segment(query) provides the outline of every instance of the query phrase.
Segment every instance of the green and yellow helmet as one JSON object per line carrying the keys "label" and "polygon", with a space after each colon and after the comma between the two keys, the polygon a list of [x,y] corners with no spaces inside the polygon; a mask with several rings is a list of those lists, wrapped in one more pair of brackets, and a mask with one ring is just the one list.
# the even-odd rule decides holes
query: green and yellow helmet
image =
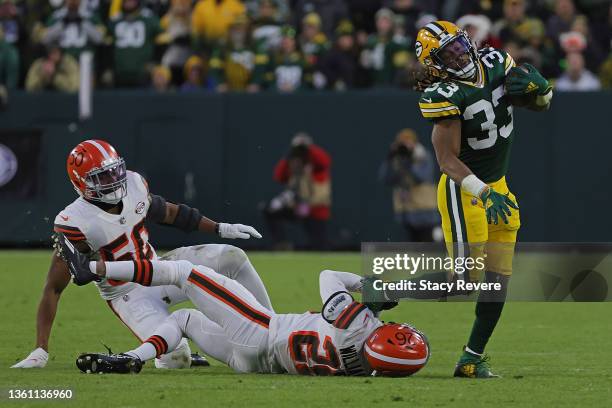
{"label": "green and yellow helmet", "polygon": [[477,54],[467,33],[451,22],[443,21],[435,21],[426,25],[422,28],[418,32],[415,44],[415,52],[419,62],[429,69],[437,76],[443,78],[450,77],[463,80],[471,78],[476,73]]}

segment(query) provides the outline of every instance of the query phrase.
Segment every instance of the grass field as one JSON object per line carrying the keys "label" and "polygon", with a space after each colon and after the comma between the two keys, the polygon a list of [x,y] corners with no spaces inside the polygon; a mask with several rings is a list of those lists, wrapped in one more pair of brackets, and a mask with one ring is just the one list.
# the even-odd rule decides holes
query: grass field
{"label": "grass field", "polygon": [[[433,354],[428,365],[414,377],[399,379],[373,378],[319,378],[282,375],[238,375],[215,361],[211,368],[167,371],[156,370],[149,363],[138,376],[81,375],[73,361],[81,351],[103,351],[102,341],[117,351],[132,348],[137,342],[98,296],[94,286],[80,287],[71,285],[63,294],[51,341],[51,359],[45,369],[19,370],[7,368],[29,353],[34,346],[36,307],[46,274],[50,251],[0,251],[1,324],[0,333],[0,405],[12,406],[135,407],[173,406],[228,407],[341,406],[357,407],[388,406],[555,406],[609,406],[612,399],[612,303],[509,303],[488,349],[495,371],[504,376],[498,380],[473,381],[452,378],[452,369],[469,332],[473,314],[473,305],[468,303],[406,303],[382,316],[386,320],[411,322],[428,334]],[[299,312],[319,309],[318,272],[325,268],[359,272],[359,254],[284,254],[252,253],[251,259],[266,283],[277,312]],[[72,401],[41,402],[9,401],[6,396],[8,388],[72,388],[75,396]]]}

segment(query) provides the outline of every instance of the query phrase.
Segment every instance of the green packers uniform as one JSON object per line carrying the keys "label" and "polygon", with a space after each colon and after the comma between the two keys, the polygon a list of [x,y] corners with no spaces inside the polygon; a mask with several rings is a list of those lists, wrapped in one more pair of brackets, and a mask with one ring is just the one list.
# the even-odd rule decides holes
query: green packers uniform
{"label": "green packers uniform", "polygon": [[[87,25],[91,28],[95,29],[99,27],[103,32],[103,26],[101,21],[97,15],[84,11],[80,11],[78,17],[69,17],[66,8],[62,8],[52,13],[46,23],[47,29],[55,27],[61,27],[61,34],[59,38],[59,45],[64,52],[72,56],[78,61],[82,51],[94,51],[96,44],[91,37],[90,33],[85,29]],[[104,35],[101,32],[100,36]]]}
{"label": "green packers uniform", "polygon": [[[499,193],[507,195],[516,203],[515,198],[506,186],[505,175],[508,167],[513,137],[513,108],[505,93],[504,84],[506,75],[515,64],[511,56],[503,51],[491,48],[479,50],[477,64],[479,83],[454,80],[435,83],[424,91],[419,101],[419,106],[423,117],[433,121],[455,118],[461,120],[461,144],[459,159],[479,178]],[[454,243],[466,244],[473,258],[487,250],[486,269],[509,276],[512,271],[512,257],[520,222],[519,211],[512,209],[512,215],[508,217],[508,223],[488,224],[482,201],[462,190],[460,186],[443,173],[438,184],[438,207],[441,215],[444,234],[449,251],[458,250]],[[484,244],[495,246],[495,250],[486,249]],[[483,271],[473,271],[478,274]]]}
{"label": "green packers uniform", "polygon": [[253,80],[252,82],[271,89],[285,92],[306,89],[310,87],[311,77],[307,71],[307,64],[302,54],[296,51],[289,54],[284,54],[280,52],[268,55],[260,53],[256,56],[255,64],[256,64]]}
{"label": "green packers uniform", "polygon": [[393,83],[395,79],[397,71],[405,66],[410,57],[408,50],[408,45],[404,39],[393,39],[387,40],[373,34],[368,39],[361,57],[362,63],[369,69],[372,82],[376,85],[388,85]]}
{"label": "green packers uniform", "polygon": [[324,33],[318,33],[312,41],[300,41],[300,48],[309,67],[315,67],[320,59],[330,48],[330,44],[327,38]]}
{"label": "green packers uniform", "polygon": [[230,45],[226,47],[218,47],[213,50],[209,63],[210,75],[216,85],[226,83],[230,91],[243,91],[252,81],[256,58],[256,52],[250,47],[235,47]]}
{"label": "green packers uniform", "polygon": [[135,14],[126,15],[120,13],[112,19],[109,25],[109,30],[114,40],[114,48],[113,52],[115,81],[117,86],[139,86],[145,84],[148,78],[147,65],[152,63],[154,55],[154,45],[155,37],[162,32],[159,19],[148,9],[142,9]]}

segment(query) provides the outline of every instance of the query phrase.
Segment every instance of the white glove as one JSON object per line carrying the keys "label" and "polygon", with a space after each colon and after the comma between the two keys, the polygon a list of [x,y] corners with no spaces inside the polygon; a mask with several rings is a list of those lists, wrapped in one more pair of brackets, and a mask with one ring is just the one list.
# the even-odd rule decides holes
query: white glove
{"label": "white glove", "polygon": [[251,236],[257,238],[262,238],[261,234],[251,226],[240,224],[236,224],[218,223],[218,233],[221,238],[235,239],[238,238],[245,239],[249,239]]}
{"label": "white glove", "polygon": [[46,366],[48,359],[49,355],[45,350],[39,347],[30,353],[25,359],[14,365],[10,368],[42,368]]}

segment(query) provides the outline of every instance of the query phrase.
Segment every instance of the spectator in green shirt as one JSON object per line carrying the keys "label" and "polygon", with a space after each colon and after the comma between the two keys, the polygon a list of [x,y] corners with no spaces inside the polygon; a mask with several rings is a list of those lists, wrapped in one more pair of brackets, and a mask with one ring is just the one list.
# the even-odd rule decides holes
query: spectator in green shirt
{"label": "spectator in green shirt", "polygon": [[289,25],[282,28],[282,38],[279,50],[268,55],[259,53],[255,58],[255,70],[253,76],[253,82],[263,88],[267,84],[267,88],[276,90],[282,92],[292,92],[310,87],[311,78],[306,71],[307,64],[302,54],[297,47],[296,34],[295,29]]}
{"label": "spectator in green shirt", "polygon": [[383,8],[376,13],[376,25],[377,31],[369,37],[360,58],[362,67],[369,71],[371,83],[376,86],[388,86],[394,83],[397,70],[405,66],[409,56],[407,44],[403,41],[394,38],[394,34],[395,14],[389,9]]}
{"label": "spectator in green shirt", "polygon": [[102,43],[105,34],[105,30],[99,19],[88,11],[82,10],[80,6],[81,0],[65,0],[65,6],[53,13],[47,22],[46,27],[42,33],[42,43],[47,46],[54,43],[59,43],[59,45],[64,51],[78,60],[81,53],[86,50],[93,51],[96,46]]}
{"label": "spectator in green shirt", "polygon": [[113,60],[114,83],[116,87],[141,87],[146,85],[149,78],[149,72],[154,63],[155,38],[161,33],[160,20],[148,9],[142,8],[139,0],[123,0],[122,5],[122,11],[112,19],[109,25],[109,30],[113,38]]}

